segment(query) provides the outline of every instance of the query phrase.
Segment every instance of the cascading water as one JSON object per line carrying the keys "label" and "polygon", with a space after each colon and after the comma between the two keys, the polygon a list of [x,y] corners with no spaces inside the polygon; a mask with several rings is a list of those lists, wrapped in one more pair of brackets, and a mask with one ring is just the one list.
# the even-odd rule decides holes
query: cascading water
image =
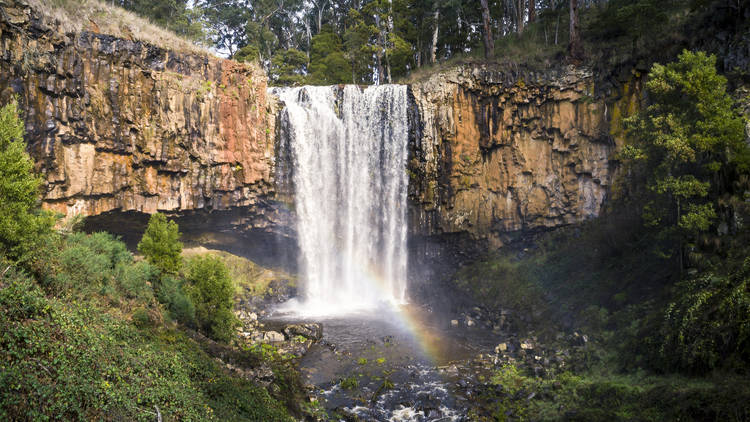
{"label": "cascading water", "polygon": [[406,167],[408,134],[407,107],[407,91],[405,86],[388,85],[363,87],[347,86],[287,88],[274,90],[285,106],[281,118],[281,135],[291,156],[291,170],[301,258],[300,263],[305,295],[299,311],[310,314],[334,314],[372,308],[384,302],[396,304],[406,301],[407,231],[406,216],[407,178]]}

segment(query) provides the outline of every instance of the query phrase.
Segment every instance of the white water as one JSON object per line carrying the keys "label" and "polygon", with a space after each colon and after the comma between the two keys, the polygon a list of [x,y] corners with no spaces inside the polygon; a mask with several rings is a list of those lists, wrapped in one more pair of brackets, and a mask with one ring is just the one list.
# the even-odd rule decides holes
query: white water
{"label": "white water", "polygon": [[406,87],[394,85],[369,86],[365,89],[349,85],[342,87],[304,87],[273,90],[286,106],[282,112],[281,135],[291,155],[295,207],[299,240],[303,299],[291,309],[304,314],[331,315],[376,308],[384,303],[397,304],[406,302],[406,233],[406,201],[408,180],[406,170],[408,132]]}

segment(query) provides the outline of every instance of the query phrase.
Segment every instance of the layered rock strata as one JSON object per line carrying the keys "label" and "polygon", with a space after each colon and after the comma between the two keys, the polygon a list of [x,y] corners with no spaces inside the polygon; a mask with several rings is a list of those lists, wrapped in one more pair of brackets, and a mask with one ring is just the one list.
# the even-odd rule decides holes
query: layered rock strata
{"label": "layered rock strata", "polygon": [[613,152],[617,149],[617,120],[622,113],[636,108],[640,98],[639,90],[630,88],[618,101],[608,103],[595,93],[593,75],[585,69],[569,67],[542,73],[496,70],[474,66],[461,66],[412,85],[415,104],[419,111],[421,133],[414,142],[409,163],[410,185],[410,226],[415,235],[467,233],[474,238],[486,238],[499,247],[508,233],[550,228],[582,221],[599,215],[614,174]]}
{"label": "layered rock strata", "polygon": [[254,206],[273,194],[274,144],[274,116],[266,97],[266,78],[261,69],[208,55],[175,52],[152,45],[91,32],[63,33],[58,22],[44,16],[21,0],[0,1],[3,12],[0,16],[0,101],[17,94],[25,115],[27,141],[46,182],[42,206],[65,214],[80,213],[94,215],[112,211],[166,212],[181,213],[193,210],[212,210]]}

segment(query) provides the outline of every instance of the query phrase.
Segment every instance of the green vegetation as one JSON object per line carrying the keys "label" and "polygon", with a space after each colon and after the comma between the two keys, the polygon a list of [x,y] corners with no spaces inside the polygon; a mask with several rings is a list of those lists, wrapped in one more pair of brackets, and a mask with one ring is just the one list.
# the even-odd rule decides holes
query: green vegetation
{"label": "green vegetation", "polygon": [[477,398],[486,404],[488,412],[474,411],[470,416],[472,420],[483,421],[533,420],[546,421],[568,420],[587,421],[611,420],[615,421],[714,420],[742,421],[748,413],[747,401],[750,397],[750,388],[738,377],[699,379],[694,379],[678,376],[649,376],[639,373],[624,375],[610,373],[577,375],[567,372],[548,378],[537,378],[517,366],[509,364],[502,367],[491,379],[491,383],[502,387],[500,392],[485,392]]}
{"label": "green vegetation", "polygon": [[341,380],[340,383],[341,388],[347,390],[355,390],[360,387],[359,386],[359,381],[356,375],[352,375],[348,377]]}
{"label": "green vegetation", "polygon": [[646,224],[656,230],[669,252],[675,249],[681,264],[685,247],[691,247],[697,236],[710,230],[719,212],[727,212],[732,206],[721,206],[717,201],[723,196],[730,198],[744,192],[735,192],[731,184],[738,174],[746,174],[750,168],[750,150],[745,142],[745,123],[726,91],[727,80],[716,72],[714,56],[684,51],[678,61],[664,66],[655,63],[646,86],[648,95],[652,102],[644,112],[625,121],[629,144],[624,147],[621,155],[626,161],[630,175],[629,187],[639,202],[643,202],[642,212]]}
{"label": "green vegetation", "polygon": [[226,267],[220,259],[210,256],[194,258],[190,263],[187,278],[188,283],[186,289],[188,295],[195,307],[195,313],[198,325],[208,336],[216,340],[229,341],[232,337],[238,322],[232,311],[234,302],[234,287]]}
{"label": "green vegetation", "polygon": [[25,150],[23,122],[18,115],[17,102],[14,100],[0,108],[0,199],[0,253],[14,260],[26,263],[33,259],[32,253],[46,242],[45,235],[49,233],[54,221],[49,213],[39,211],[37,206],[42,179],[32,174],[33,162]]}
{"label": "green vegetation", "polygon": [[[51,218],[35,209],[38,180],[30,174],[30,161],[24,150],[14,106],[2,108],[0,130],[4,148],[0,150],[0,168],[7,173],[2,182],[15,188],[3,193],[4,198],[18,198],[18,202],[3,201],[5,215],[50,220],[50,224],[37,224],[33,230],[44,242],[16,237],[25,249],[14,248],[14,243],[5,243],[0,253],[0,420],[128,420],[153,421],[160,415],[165,420],[245,420],[290,421],[289,409],[299,414],[299,406],[293,403],[301,391],[296,377],[286,363],[274,356],[266,356],[253,349],[238,349],[210,342],[171,322],[160,302],[180,321],[194,319],[197,312],[183,290],[179,274],[166,274],[149,261],[137,261],[122,242],[107,233],[84,234],[75,232],[62,235],[52,233]],[[233,355],[233,362],[248,368],[264,363],[271,366],[274,372],[273,396],[266,390],[243,378],[233,377],[209,352],[219,348],[222,356]],[[195,266],[194,277],[205,275],[220,286],[223,310],[232,304],[233,288],[226,269],[208,260]],[[199,295],[195,300],[200,307],[200,320],[218,321],[210,302]],[[191,285],[204,296],[203,286],[193,279]],[[178,230],[161,221],[170,234]]]}
{"label": "green vegetation", "polygon": [[495,419],[557,420],[575,415],[575,420],[745,420],[750,412],[750,387],[746,379],[750,365],[750,255],[747,250],[750,228],[741,223],[750,216],[750,206],[745,202],[748,179],[748,147],[744,140],[744,121],[725,92],[726,80],[715,72],[715,59],[702,53],[683,52],[675,63],[653,66],[647,86],[651,104],[643,112],[627,121],[629,141],[622,154],[628,169],[618,184],[618,194],[602,217],[586,224],[539,235],[534,243],[505,250],[459,270],[453,283],[489,309],[505,308],[515,311],[515,328],[555,345],[560,331],[574,329],[586,333],[591,339],[580,362],[569,362],[568,371],[535,378],[524,366],[505,365],[491,380],[502,387],[502,393],[487,392],[487,399],[495,405]]}
{"label": "green vegetation", "polygon": [[141,240],[138,245],[138,250],[149,262],[160,270],[163,274],[175,274],[182,268],[182,259],[181,254],[183,245],[179,240],[181,235],[177,224],[173,221],[168,221],[164,215],[160,213],[156,213],[151,216],[146,230]]}

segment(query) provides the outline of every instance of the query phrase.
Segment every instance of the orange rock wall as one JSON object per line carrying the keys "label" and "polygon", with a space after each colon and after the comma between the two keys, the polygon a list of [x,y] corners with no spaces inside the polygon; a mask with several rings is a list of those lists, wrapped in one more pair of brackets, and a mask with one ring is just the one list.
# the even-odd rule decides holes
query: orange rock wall
{"label": "orange rock wall", "polygon": [[594,79],[586,69],[566,68],[546,73],[519,73],[466,66],[438,74],[411,87],[421,119],[421,137],[413,149],[409,167],[411,178],[411,226],[416,233],[425,235],[466,232],[476,237],[487,238],[497,246],[503,245],[505,233],[550,228],[582,221],[599,215],[615,171],[614,154],[618,142],[610,133],[611,112],[603,99],[595,100]]}
{"label": "orange rock wall", "polygon": [[146,44],[94,33],[61,34],[55,21],[50,21],[19,1],[9,1],[0,20],[0,101],[5,102],[13,95],[18,95],[23,110],[30,150],[46,180],[43,207],[65,213],[100,214],[111,210],[144,212],[219,209],[252,205],[273,192],[274,144],[274,117],[267,104],[265,75],[259,68],[209,56],[177,53]]}

